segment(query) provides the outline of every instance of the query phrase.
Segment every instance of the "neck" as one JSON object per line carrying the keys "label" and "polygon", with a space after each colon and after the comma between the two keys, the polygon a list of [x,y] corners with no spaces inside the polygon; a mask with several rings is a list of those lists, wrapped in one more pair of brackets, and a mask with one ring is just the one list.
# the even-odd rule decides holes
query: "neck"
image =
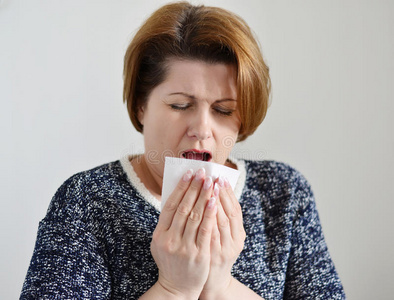
{"label": "neck", "polygon": [[163,178],[154,172],[146,161],[145,156],[141,154],[141,156],[134,157],[130,159],[133,168],[140,180],[153,196],[154,196],[159,200],[161,200],[161,192],[162,188]]}
{"label": "neck", "polygon": [[235,164],[228,159],[227,159],[224,165],[226,166],[237,170],[238,169],[236,164]]}

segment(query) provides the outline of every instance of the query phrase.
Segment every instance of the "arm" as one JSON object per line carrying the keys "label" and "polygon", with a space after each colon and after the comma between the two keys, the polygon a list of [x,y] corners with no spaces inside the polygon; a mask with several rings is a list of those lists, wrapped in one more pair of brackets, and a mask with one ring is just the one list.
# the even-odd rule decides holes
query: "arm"
{"label": "arm", "polygon": [[20,299],[69,299],[80,298],[109,299],[111,295],[111,279],[103,246],[98,238],[91,232],[88,221],[83,222],[86,210],[87,195],[82,191],[86,190],[85,182],[80,175],[75,175],[66,181],[57,191],[50,204],[45,218],[40,222],[34,251],[22,290]]}
{"label": "arm", "polygon": [[35,248],[23,287],[20,299],[45,299],[54,298],[69,299],[78,297],[78,295],[83,295],[88,298],[103,299],[109,299],[111,289],[110,285],[111,281],[100,249],[96,239],[85,228],[84,224],[79,222],[74,222],[70,220],[50,220],[44,219],[40,224]]}
{"label": "arm", "polygon": [[284,299],[346,299],[344,291],[325,242],[323,233],[315,203],[314,197],[309,185],[301,175],[298,179],[298,186],[297,191],[294,195],[294,199],[300,202],[293,223],[293,229],[291,243],[292,244],[288,264],[284,294]]}

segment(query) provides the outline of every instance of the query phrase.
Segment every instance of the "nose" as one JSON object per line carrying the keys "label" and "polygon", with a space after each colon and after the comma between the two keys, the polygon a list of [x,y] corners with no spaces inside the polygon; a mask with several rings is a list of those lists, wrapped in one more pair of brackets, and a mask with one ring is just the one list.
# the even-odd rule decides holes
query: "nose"
{"label": "nose", "polygon": [[192,116],[190,116],[188,129],[187,134],[189,137],[194,138],[198,140],[203,140],[208,139],[213,136],[212,135],[212,130],[211,125],[212,122],[210,118],[209,111],[201,110],[194,111]]}

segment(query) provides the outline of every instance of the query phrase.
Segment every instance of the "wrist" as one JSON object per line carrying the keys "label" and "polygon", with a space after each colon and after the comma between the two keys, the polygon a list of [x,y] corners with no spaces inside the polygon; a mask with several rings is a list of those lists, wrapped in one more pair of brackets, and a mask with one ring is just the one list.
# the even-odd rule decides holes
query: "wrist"
{"label": "wrist", "polygon": [[147,300],[151,299],[158,300],[197,300],[198,298],[198,293],[193,293],[189,292],[187,293],[183,293],[174,289],[167,288],[158,281],[144,294],[144,295],[140,297],[140,300]]}
{"label": "wrist", "polygon": [[159,289],[160,294],[166,295],[166,297],[162,299],[181,300],[198,300],[201,290],[199,291],[194,291],[190,289],[183,291],[180,290],[165,284],[159,280],[158,280],[155,285],[157,285],[158,291]]}
{"label": "wrist", "polygon": [[204,289],[201,294],[199,299],[202,300],[214,300],[229,299],[228,295],[231,295],[231,289],[235,280],[231,275],[230,278],[226,281],[222,281],[221,285],[217,284],[215,289]]}
{"label": "wrist", "polygon": [[253,299],[260,300],[264,299],[259,295],[233,277],[231,277],[231,280],[226,289],[213,293],[208,292],[208,293],[203,292],[199,299],[210,300],[233,300],[246,299],[251,300]]}

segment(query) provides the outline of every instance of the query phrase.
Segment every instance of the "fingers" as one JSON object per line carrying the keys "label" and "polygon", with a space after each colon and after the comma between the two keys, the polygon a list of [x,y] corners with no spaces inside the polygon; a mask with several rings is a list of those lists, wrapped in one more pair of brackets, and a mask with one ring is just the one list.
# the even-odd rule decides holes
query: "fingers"
{"label": "fingers", "polygon": [[189,169],[183,176],[178,183],[176,187],[166,202],[160,215],[157,227],[157,229],[162,230],[168,230],[170,227],[175,213],[177,209],[179,204],[183,198],[191,182],[193,175],[193,170]]}
{"label": "fingers", "polygon": [[230,247],[232,244],[233,239],[232,237],[229,218],[227,216],[225,212],[221,203],[218,203],[217,222],[217,226],[219,233],[219,242],[222,248],[223,247]]}
{"label": "fingers", "polygon": [[211,196],[212,192],[213,181],[211,177],[207,177],[205,180],[196,203],[192,209],[185,225],[185,230],[183,236],[184,240],[191,245],[196,243],[198,229],[202,221],[204,214],[205,208]]}
{"label": "fingers", "polygon": [[[216,254],[221,252],[221,247],[222,249],[221,242],[221,238],[218,226],[218,222],[216,222],[213,226],[213,228],[211,238],[211,254]],[[220,206],[220,202],[218,200],[217,202],[217,218],[218,218]]]}
{"label": "fingers", "polygon": [[[171,230],[178,236],[182,237],[184,233],[185,227],[188,220],[191,212],[196,203],[196,201],[199,197],[202,186],[204,181],[205,175],[205,169],[201,167],[196,173],[196,174],[179,204],[173,217],[173,220],[171,226]],[[195,218],[199,216],[195,215],[192,217]]]}
{"label": "fingers", "polygon": [[224,242],[223,239],[228,238],[228,233],[230,230],[232,239],[235,240],[244,239],[244,230],[243,225],[242,212],[241,207],[234,194],[228,180],[224,180],[218,183],[222,185],[219,196],[221,207],[224,209],[218,211],[218,225],[221,236],[223,234],[223,238],[221,237],[221,241]]}
{"label": "fingers", "polygon": [[216,199],[215,197],[211,197],[206,206],[204,214],[203,219],[199,227],[196,240],[196,244],[197,248],[203,251],[209,251],[210,246],[211,242],[211,238],[212,232],[216,222],[216,216],[217,210]]}
{"label": "fingers", "polygon": [[182,238],[189,246],[196,245],[200,248],[204,248],[210,245],[211,248],[229,247],[235,241],[239,241],[244,239],[244,233],[241,208],[236,198],[228,181],[220,178],[213,185],[211,177],[205,178],[205,169],[199,169],[193,179],[191,170],[186,173],[180,181],[165,205],[159,220],[158,228],[165,230],[171,230],[178,238]]}

